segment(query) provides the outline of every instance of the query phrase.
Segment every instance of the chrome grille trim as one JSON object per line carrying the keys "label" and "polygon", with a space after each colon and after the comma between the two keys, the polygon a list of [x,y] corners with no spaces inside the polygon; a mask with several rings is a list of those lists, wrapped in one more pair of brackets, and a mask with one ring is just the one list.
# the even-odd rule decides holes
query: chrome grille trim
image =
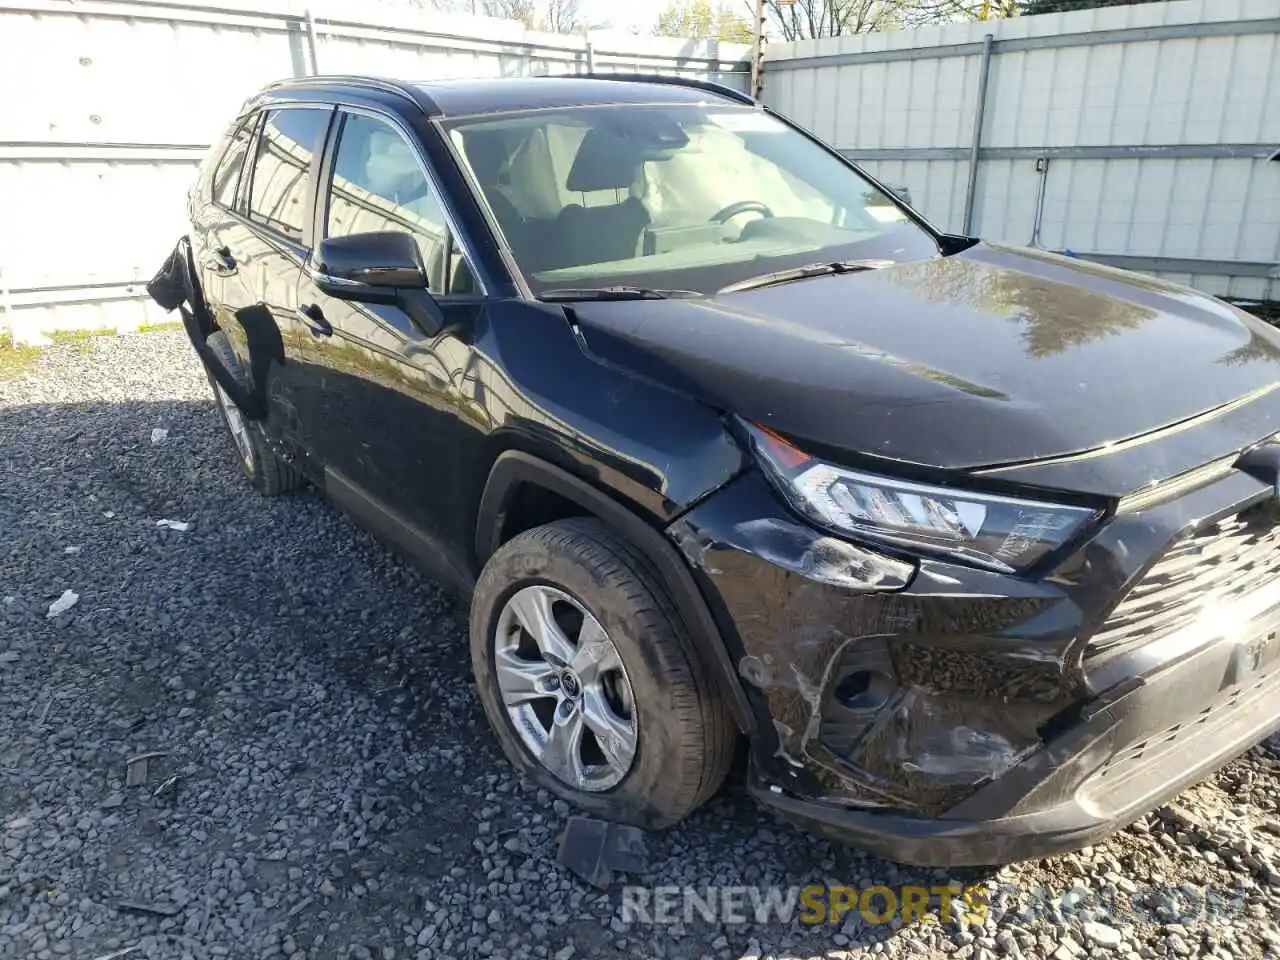
{"label": "chrome grille trim", "polygon": [[1280,525],[1263,512],[1251,510],[1193,532],[1173,544],[1128,593],[1089,642],[1090,653],[1153,640],[1187,626],[1214,607],[1231,605],[1280,576]]}

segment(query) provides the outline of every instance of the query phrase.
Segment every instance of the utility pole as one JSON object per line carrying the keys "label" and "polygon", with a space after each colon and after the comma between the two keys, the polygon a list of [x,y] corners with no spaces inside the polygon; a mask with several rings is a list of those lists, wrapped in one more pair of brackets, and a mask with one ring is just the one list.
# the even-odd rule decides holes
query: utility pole
{"label": "utility pole", "polygon": [[750,93],[753,98],[760,99],[763,93],[764,41],[765,6],[764,0],[755,0],[755,11],[753,29],[753,50],[751,64],[751,81]]}
{"label": "utility pole", "polygon": [[316,25],[312,10],[307,8],[304,14],[304,22],[306,33],[306,39],[310,62],[310,74],[314,76],[319,74],[318,55],[318,43]]}

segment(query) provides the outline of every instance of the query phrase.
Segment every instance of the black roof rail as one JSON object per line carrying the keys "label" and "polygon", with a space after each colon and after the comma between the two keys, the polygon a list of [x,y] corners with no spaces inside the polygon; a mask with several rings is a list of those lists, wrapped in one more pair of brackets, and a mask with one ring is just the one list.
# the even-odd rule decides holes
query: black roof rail
{"label": "black roof rail", "polygon": [[743,104],[755,105],[756,101],[747,94],[721,83],[709,80],[662,74],[612,72],[593,72],[591,73],[565,74],[560,76],[569,78],[653,83],[687,87],[707,91]]}
{"label": "black roof rail", "polygon": [[317,75],[278,80],[268,85],[264,90],[285,89],[293,87],[322,86],[347,86],[362,87],[403,97],[418,105],[429,114],[439,113],[437,106],[423,90],[413,85],[387,78],[357,75]]}

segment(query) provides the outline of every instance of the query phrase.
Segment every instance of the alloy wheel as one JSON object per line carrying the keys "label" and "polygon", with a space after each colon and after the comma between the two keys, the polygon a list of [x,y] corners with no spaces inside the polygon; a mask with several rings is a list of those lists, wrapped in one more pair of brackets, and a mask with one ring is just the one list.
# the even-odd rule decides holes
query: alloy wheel
{"label": "alloy wheel", "polygon": [[215,383],[214,385],[217,399],[226,419],[227,424],[238,452],[246,467],[252,470],[255,462],[247,424],[240,410],[221,386]]}
{"label": "alloy wheel", "polygon": [[621,782],[633,766],[638,742],[638,728],[632,686],[616,647],[596,618],[569,594],[544,584],[520,588],[505,604],[498,619],[494,643],[495,672],[504,705],[513,726],[531,755],[556,777],[574,789],[591,792],[607,791]]}

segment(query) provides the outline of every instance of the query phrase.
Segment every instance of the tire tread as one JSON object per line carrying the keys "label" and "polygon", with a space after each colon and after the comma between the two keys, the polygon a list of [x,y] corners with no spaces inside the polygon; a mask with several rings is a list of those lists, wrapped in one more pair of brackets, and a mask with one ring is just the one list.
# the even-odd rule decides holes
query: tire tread
{"label": "tire tread", "polygon": [[[250,437],[257,469],[251,474],[241,460],[241,468],[260,492],[270,497],[297,490],[304,482],[304,477],[299,469],[280,458],[252,428]],[[252,384],[230,344],[225,332],[218,330],[209,336],[207,343],[230,373],[247,388],[252,388]],[[216,391],[216,386],[210,375],[210,382]],[[219,402],[215,395],[215,405]]]}
{"label": "tire tread", "polygon": [[720,788],[731,765],[737,741],[737,730],[721,691],[695,649],[684,624],[651,562],[627,539],[603,522],[592,518],[576,518],[562,522],[568,527],[579,527],[608,546],[615,555],[615,561],[643,584],[654,608],[654,615],[663,619],[682,647],[688,672],[696,691],[691,703],[681,703],[681,711],[687,717],[698,716],[698,726],[705,734],[699,748],[704,760],[699,766],[701,775],[690,804],[690,812],[708,801]]}
{"label": "tire tread", "polygon": [[[484,572],[500,567],[507,556],[538,550],[554,556],[567,557],[619,593],[635,626],[634,637],[648,639],[661,673],[660,680],[672,703],[670,728],[680,739],[672,744],[672,765],[666,769],[674,788],[664,797],[662,809],[651,811],[647,826],[661,828],[681,821],[713,796],[723,783],[733,758],[738,731],[719,688],[706,669],[676,609],[651,563],[634,545],[602,521],[592,516],[559,520],[521,533],[498,549]],[[476,598],[489,594],[483,572]],[[473,631],[478,620],[473,613]]]}

